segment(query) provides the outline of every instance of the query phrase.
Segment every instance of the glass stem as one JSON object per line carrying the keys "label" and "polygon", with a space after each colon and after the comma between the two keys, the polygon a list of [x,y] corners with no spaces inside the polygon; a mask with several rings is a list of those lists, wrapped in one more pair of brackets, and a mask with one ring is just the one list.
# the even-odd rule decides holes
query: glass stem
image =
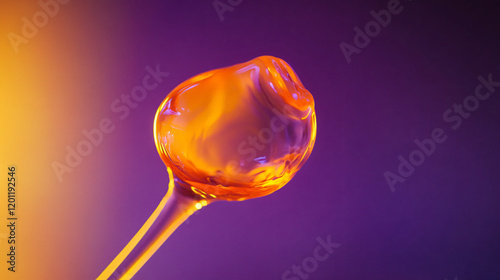
{"label": "glass stem", "polygon": [[208,201],[198,196],[192,196],[184,195],[175,184],[171,176],[167,193],[151,216],[126,246],[101,274],[96,280],[112,279],[114,280],[118,279],[122,280],[131,279],[147,261],[179,226],[196,211],[207,205]]}

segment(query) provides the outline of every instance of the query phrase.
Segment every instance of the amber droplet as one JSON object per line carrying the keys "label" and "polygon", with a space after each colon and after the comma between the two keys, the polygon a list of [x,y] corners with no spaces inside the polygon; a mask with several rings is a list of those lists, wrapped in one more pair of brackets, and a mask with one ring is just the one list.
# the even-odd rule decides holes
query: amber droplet
{"label": "amber droplet", "polygon": [[181,187],[205,197],[226,200],[243,200],[262,196],[272,193],[286,184],[307,160],[314,145],[316,134],[316,121],[313,96],[306,90],[295,72],[284,60],[270,56],[261,56],[245,63],[206,72],[193,77],[180,84],[170,92],[157,111],[155,118],[155,143],[162,160],[173,172]]}

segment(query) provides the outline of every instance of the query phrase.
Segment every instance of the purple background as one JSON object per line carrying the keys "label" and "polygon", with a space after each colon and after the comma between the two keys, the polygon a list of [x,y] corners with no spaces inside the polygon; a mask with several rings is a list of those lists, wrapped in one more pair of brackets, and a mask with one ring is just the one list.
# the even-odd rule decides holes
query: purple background
{"label": "purple background", "polygon": [[[110,59],[102,64],[119,62],[123,73],[123,87],[110,94],[110,100],[116,98],[118,91],[127,92],[145,76],[144,66],[158,64],[171,74],[118,128],[112,137],[121,145],[107,148],[122,154],[112,159],[116,164],[109,175],[117,186],[102,186],[104,193],[113,192],[112,198],[98,201],[107,205],[110,222],[91,230],[102,231],[91,267],[92,277],[96,277],[126,244],[150,215],[166,192],[167,174],[154,146],[152,128],[155,111],[168,92],[187,78],[205,71],[246,61],[264,54],[280,57],[291,65],[315,98],[318,124],[317,143],[307,163],[288,185],[270,196],[242,202],[218,202],[202,210],[179,228],[137,275],[135,279],[281,279],[283,273],[312,255],[317,243],[316,238],[331,236],[331,241],[342,245],[310,275],[309,279],[496,279],[500,278],[499,166],[498,161],[500,88],[454,131],[442,118],[442,113],[474,92],[478,76],[492,74],[494,80],[500,80],[499,49],[499,9],[485,1],[401,1],[403,9],[360,53],[352,55],[352,63],[347,63],[339,47],[342,41],[353,45],[354,27],[362,27],[372,19],[369,11],[385,9],[388,1],[244,1],[220,20],[211,1],[139,1],[117,1],[94,5],[96,20],[109,33],[110,41],[94,42],[90,47],[108,54]],[[384,171],[396,172],[399,154],[405,157],[416,148],[413,140],[428,138],[435,127],[443,128],[448,137],[405,182],[396,184],[396,192],[391,192],[383,176]]]}

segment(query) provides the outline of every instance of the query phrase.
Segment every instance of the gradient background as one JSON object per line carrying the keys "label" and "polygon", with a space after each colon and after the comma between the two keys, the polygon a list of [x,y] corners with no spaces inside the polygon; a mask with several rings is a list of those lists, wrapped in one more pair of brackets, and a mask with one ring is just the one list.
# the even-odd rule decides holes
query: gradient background
{"label": "gradient background", "polygon": [[[286,187],[267,197],[241,202],[219,202],[205,208],[182,225],[133,279],[281,279],[284,272],[313,254],[317,236],[342,244],[308,279],[498,279],[500,275],[500,178],[499,155],[500,87],[456,131],[443,121],[442,113],[474,92],[478,76],[492,74],[494,80],[500,80],[500,11],[492,1],[400,1],[404,9],[348,64],[338,46],[343,41],[353,44],[354,26],[362,27],[372,19],[369,11],[385,9],[389,1],[244,1],[220,20],[211,1],[178,1],[73,1],[60,6],[60,10],[16,55],[6,35],[12,32],[21,35],[22,17],[30,18],[41,9],[35,1],[1,1],[0,10],[1,167],[7,177],[7,164],[17,165],[18,188],[17,273],[6,271],[6,186],[0,193],[0,279],[95,279],[141,227],[166,192],[168,175],[155,149],[152,130],[155,111],[168,92],[185,79],[208,70],[246,61],[263,54],[278,56],[291,65],[315,98],[318,122],[317,145],[305,166]],[[444,129],[449,138],[403,183],[397,184],[395,193],[390,190],[382,174],[387,170],[396,172],[399,154],[406,156],[416,148],[413,140],[427,138],[436,126]],[[72,173],[66,173],[59,183],[51,165],[53,161],[64,162],[67,144],[74,148],[84,137],[81,130],[96,128],[103,117],[112,119],[116,127]],[[171,74],[123,121],[110,108],[111,102],[141,83],[147,66],[157,66]]]}

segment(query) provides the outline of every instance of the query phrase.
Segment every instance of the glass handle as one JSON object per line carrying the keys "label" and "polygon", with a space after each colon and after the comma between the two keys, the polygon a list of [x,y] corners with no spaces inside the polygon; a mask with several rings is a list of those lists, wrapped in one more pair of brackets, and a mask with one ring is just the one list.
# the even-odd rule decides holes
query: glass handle
{"label": "glass handle", "polygon": [[192,197],[182,194],[175,185],[173,178],[171,176],[168,191],[156,209],[146,222],[131,240],[125,247],[100,275],[96,280],[114,280],[118,279],[122,280],[131,279],[137,272],[179,226],[196,211],[200,209],[208,204],[207,200],[200,197]]}

